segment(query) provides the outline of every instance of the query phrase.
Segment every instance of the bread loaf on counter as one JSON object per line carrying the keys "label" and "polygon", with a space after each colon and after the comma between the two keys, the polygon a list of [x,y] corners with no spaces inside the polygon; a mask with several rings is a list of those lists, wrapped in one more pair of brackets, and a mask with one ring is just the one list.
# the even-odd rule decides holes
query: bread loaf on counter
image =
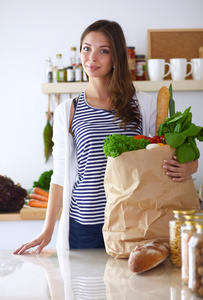
{"label": "bread loaf on counter", "polygon": [[131,271],[137,273],[141,273],[153,268],[162,262],[168,257],[169,253],[169,247],[168,243],[161,242],[155,241],[151,242],[136,246],[134,250],[131,253],[128,260],[128,266]]}

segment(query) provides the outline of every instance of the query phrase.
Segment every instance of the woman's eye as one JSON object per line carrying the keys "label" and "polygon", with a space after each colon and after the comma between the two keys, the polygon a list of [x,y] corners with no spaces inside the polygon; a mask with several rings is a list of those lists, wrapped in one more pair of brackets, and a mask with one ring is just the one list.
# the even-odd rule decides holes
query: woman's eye
{"label": "woman's eye", "polygon": [[102,48],[101,53],[106,54],[110,53],[108,51],[108,50],[103,49]]}
{"label": "woman's eye", "polygon": [[84,51],[89,51],[91,49],[89,47],[85,46],[83,48]]}

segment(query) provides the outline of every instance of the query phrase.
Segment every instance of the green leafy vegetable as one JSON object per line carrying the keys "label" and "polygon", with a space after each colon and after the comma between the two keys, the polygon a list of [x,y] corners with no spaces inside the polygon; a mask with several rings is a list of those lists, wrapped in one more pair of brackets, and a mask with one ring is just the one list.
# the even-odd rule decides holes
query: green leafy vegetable
{"label": "green leafy vegetable", "polygon": [[34,181],[33,185],[33,189],[35,187],[38,187],[47,191],[49,191],[50,185],[51,177],[53,173],[53,170],[49,170],[51,171],[46,171],[41,174],[38,180],[39,181]]}
{"label": "green leafy vegetable", "polygon": [[173,98],[172,85],[173,84],[170,84],[169,89],[170,96],[169,105],[169,110],[170,118],[174,113],[175,115],[175,102]]}
{"label": "green leafy vegetable", "polygon": [[53,129],[49,121],[47,121],[46,125],[43,132],[44,146],[44,153],[46,161],[47,162],[52,153],[53,143],[52,139],[53,133]]}
{"label": "green leafy vegetable", "polygon": [[149,140],[145,140],[144,138],[138,139],[138,140],[133,137],[129,137],[125,135],[114,134],[110,136],[107,136],[105,140],[104,141],[103,149],[106,159],[109,155],[110,156],[114,158],[118,156],[124,152],[132,151],[146,148],[146,146],[150,143]]}
{"label": "green leafy vegetable", "polygon": [[194,160],[198,159],[200,156],[199,148],[198,150],[195,139],[198,139],[199,141],[203,141],[203,127],[194,125],[192,122],[192,114],[190,111],[191,107],[188,107],[183,113],[179,112],[175,113],[169,118],[167,117],[164,123],[161,124],[158,131],[158,136],[164,135],[165,137],[166,143],[173,147],[177,149],[177,158],[180,163],[185,163]]}

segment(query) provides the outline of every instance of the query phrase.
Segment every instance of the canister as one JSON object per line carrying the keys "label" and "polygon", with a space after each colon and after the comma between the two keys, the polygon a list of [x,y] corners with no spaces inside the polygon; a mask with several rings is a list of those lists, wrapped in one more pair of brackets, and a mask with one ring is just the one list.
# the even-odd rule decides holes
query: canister
{"label": "canister", "polygon": [[198,223],[202,223],[203,225],[203,213],[196,213],[194,214],[185,216],[185,221],[181,226],[181,259],[182,263],[181,268],[181,273],[182,281],[186,284],[188,284],[189,268],[188,264],[189,260],[188,249],[188,244],[190,240],[190,239],[196,232],[196,224]]}
{"label": "canister", "polygon": [[188,259],[189,261],[188,254],[188,244],[190,240],[190,239],[196,231],[195,223],[196,222],[191,220],[189,221],[185,221],[181,227],[181,275],[182,281],[186,284],[188,284]]}
{"label": "canister", "polygon": [[173,218],[169,223],[169,234],[170,254],[170,258],[171,262],[174,266],[181,267],[181,226],[184,222],[185,220],[185,216],[188,215],[195,214],[196,210],[197,209],[186,209],[182,210],[173,210],[173,214],[174,214]]}
{"label": "canister", "polygon": [[197,223],[196,226],[196,232],[191,238],[189,242],[189,275],[188,286],[192,293],[193,293],[198,296],[203,298],[203,224],[201,223]]}

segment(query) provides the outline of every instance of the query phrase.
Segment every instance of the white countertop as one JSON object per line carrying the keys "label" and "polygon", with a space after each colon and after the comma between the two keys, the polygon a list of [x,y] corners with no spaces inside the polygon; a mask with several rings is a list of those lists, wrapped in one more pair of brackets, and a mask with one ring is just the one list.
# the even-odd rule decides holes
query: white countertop
{"label": "white countertop", "polygon": [[200,299],[191,294],[187,286],[181,283],[181,270],[172,266],[168,259],[159,266],[152,270],[139,275],[132,273],[128,268],[127,263],[127,259],[115,259],[107,255],[104,249],[96,250],[77,250],[65,251],[63,255],[57,255],[56,250],[47,250],[38,255],[32,252],[29,252],[23,255],[13,255],[11,251],[0,251],[0,300],[16,300],[20,299],[29,300],[43,300],[47,299],[56,300],[158,300],[189,300]]}

